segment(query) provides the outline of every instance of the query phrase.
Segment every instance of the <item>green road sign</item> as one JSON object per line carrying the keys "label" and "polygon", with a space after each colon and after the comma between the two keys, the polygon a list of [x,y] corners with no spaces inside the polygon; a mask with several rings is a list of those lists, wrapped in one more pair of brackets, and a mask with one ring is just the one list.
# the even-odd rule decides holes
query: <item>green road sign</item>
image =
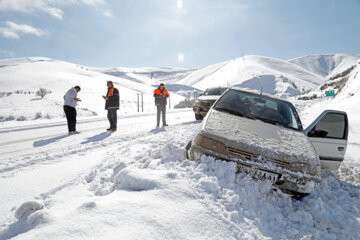
{"label": "green road sign", "polygon": [[329,91],[325,91],[325,93],[327,97],[331,96],[335,96],[335,90],[327,90]]}

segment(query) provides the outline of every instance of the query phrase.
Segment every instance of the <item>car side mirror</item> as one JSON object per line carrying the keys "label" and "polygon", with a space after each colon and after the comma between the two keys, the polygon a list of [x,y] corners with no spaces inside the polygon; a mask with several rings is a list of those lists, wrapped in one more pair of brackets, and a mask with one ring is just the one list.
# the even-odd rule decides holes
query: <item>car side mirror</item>
{"label": "car side mirror", "polygon": [[307,136],[310,137],[314,137],[325,138],[327,136],[328,132],[323,130],[310,130],[312,131],[308,132]]}

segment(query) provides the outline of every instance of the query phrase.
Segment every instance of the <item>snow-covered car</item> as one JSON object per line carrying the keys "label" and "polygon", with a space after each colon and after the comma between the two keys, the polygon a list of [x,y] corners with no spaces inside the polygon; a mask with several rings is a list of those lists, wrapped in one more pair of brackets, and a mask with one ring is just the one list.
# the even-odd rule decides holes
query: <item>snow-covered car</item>
{"label": "snow-covered car", "polygon": [[238,171],[248,173],[256,178],[270,180],[274,186],[291,195],[298,196],[303,196],[312,192],[321,181],[321,166],[335,170],[339,167],[343,159],[347,145],[348,123],[346,112],[328,110],[324,112],[304,131],[300,119],[294,106],[288,101],[271,96],[243,90],[239,88],[232,88],[226,91],[210,110],[204,119],[200,128],[189,146],[190,160],[200,159],[201,155],[213,156],[218,159],[228,161],[235,161],[238,167]]}
{"label": "snow-covered car", "polygon": [[208,88],[200,97],[196,99],[193,108],[193,110],[195,114],[195,119],[198,120],[202,120],[203,118],[207,113],[211,107],[228,88],[222,87],[217,87],[215,88]]}

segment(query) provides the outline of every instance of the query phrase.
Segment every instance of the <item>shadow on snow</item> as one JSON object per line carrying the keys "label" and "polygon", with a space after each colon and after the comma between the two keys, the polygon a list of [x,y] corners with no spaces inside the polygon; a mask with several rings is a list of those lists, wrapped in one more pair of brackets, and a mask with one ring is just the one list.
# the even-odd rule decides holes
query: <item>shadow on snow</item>
{"label": "shadow on snow", "polygon": [[56,142],[69,136],[70,135],[61,135],[63,136],[58,136],[51,138],[43,140],[35,141],[33,144],[34,147],[40,147]]}
{"label": "shadow on snow", "polygon": [[109,131],[107,132],[103,132],[94,136],[88,138],[80,144],[86,144],[88,143],[101,141],[111,136],[113,132]]}

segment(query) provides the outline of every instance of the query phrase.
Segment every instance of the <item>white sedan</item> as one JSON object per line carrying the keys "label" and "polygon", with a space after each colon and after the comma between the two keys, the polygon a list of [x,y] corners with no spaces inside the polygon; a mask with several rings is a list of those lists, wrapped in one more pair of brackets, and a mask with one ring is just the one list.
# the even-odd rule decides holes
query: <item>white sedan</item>
{"label": "white sedan", "polygon": [[239,172],[250,173],[254,178],[264,179],[272,181],[274,186],[289,194],[300,197],[311,193],[321,181],[321,167],[336,170],[343,160],[347,145],[348,125],[346,112],[328,110],[322,113],[308,128],[304,130],[295,108],[290,102],[271,96],[243,90],[239,88],[231,88],[223,94],[206,115],[198,132],[189,146],[190,159],[197,160],[203,155],[213,156],[218,159],[237,162]]}

